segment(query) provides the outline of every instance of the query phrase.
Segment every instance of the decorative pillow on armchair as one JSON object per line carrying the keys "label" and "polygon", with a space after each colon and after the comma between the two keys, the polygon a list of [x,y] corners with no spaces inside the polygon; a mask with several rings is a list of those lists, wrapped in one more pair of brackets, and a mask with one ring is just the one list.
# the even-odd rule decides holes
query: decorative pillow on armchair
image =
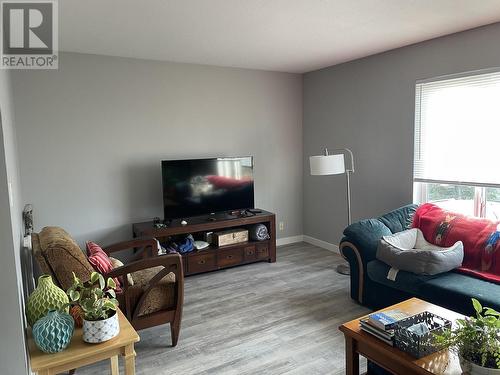
{"label": "decorative pillow on armchair", "polygon": [[[87,241],[86,244],[88,260],[95,270],[100,273],[104,275],[113,270],[114,268],[112,262],[110,258],[99,245],[91,241]],[[118,278],[114,278],[117,288],[117,292],[121,291],[121,284]]]}

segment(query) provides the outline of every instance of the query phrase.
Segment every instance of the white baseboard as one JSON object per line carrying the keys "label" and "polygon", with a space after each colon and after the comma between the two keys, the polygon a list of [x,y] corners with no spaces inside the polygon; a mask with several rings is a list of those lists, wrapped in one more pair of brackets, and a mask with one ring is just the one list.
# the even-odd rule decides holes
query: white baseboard
{"label": "white baseboard", "polygon": [[322,248],[333,252],[337,254],[341,254],[340,253],[338,245],[327,242],[310,236],[304,235],[296,235],[298,236],[293,236],[281,238],[276,241],[277,246],[281,246],[301,242],[305,242]]}
{"label": "white baseboard", "polygon": [[341,254],[340,253],[338,245],[327,242],[310,236],[304,235],[303,236],[303,241],[308,243],[322,248],[333,252],[337,254]]}
{"label": "white baseboard", "polygon": [[305,237],[302,235],[298,235],[296,236],[292,236],[288,237],[280,238],[276,240],[276,244],[277,246],[281,246],[290,244],[295,243],[302,242],[304,241],[303,237]]}

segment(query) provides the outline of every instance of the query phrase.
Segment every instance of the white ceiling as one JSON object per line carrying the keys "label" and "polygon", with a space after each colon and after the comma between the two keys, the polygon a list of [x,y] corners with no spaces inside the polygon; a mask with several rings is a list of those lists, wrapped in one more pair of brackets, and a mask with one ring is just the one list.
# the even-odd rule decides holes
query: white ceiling
{"label": "white ceiling", "polygon": [[60,49],[66,51],[149,59],[302,73],[448,34],[495,22],[500,21],[500,0],[209,0],[60,0],[59,5]]}

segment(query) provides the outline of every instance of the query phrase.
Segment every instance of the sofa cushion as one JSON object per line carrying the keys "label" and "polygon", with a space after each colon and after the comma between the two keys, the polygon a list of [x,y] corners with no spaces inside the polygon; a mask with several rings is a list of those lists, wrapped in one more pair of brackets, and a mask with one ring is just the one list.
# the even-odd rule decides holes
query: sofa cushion
{"label": "sofa cushion", "polygon": [[411,228],[413,217],[418,206],[414,204],[410,204],[399,208],[381,216],[378,219],[394,233],[402,231]]}
{"label": "sofa cushion", "polygon": [[72,271],[84,282],[89,280],[92,272],[94,271],[92,266],[88,261],[85,255],[70,235],[63,229],[59,227],[45,227],[38,235],[40,250],[47,264],[50,268],[55,279],[62,289],[67,290],[73,283]]}
{"label": "sofa cushion", "polygon": [[385,263],[379,260],[373,260],[367,264],[367,271],[369,279],[380,284],[409,293],[417,294],[421,285],[437,276],[423,275],[418,275],[411,272],[404,271],[400,271],[397,273],[395,282],[386,278],[391,267]]}
{"label": "sofa cushion", "polygon": [[500,310],[500,286],[490,282],[454,272],[449,272],[429,280],[419,285],[419,295],[433,302],[466,314],[472,314],[473,310],[471,302],[471,298],[476,298],[485,306]]}

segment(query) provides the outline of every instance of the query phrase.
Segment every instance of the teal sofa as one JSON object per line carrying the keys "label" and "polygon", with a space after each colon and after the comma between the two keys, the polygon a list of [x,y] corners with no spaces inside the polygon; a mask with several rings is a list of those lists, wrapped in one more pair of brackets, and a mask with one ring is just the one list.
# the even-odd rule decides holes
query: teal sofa
{"label": "teal sofa", "polygon": [[500,285],[492,283],[453,271],[431,276],[414,274],[409,272],[399,271],[395,281],[388,280],[387,276],[390,266],[376,259],[376,252],[379,241],[382,236],[402,231],[410,227],[413,215],[417,207],[416,205],[407,205],[376,218],[366,219],[349,225],[343,232],[344,236],[341,241],[339,246],[341,254],[346,258],[350,266],[350,291],[352,299],[372,309],[377,309],[388,306],[412,297],[417,297],[430,302],[464,314],[474,314],[470,298],[476,298],[485,306],[500,310]]}

